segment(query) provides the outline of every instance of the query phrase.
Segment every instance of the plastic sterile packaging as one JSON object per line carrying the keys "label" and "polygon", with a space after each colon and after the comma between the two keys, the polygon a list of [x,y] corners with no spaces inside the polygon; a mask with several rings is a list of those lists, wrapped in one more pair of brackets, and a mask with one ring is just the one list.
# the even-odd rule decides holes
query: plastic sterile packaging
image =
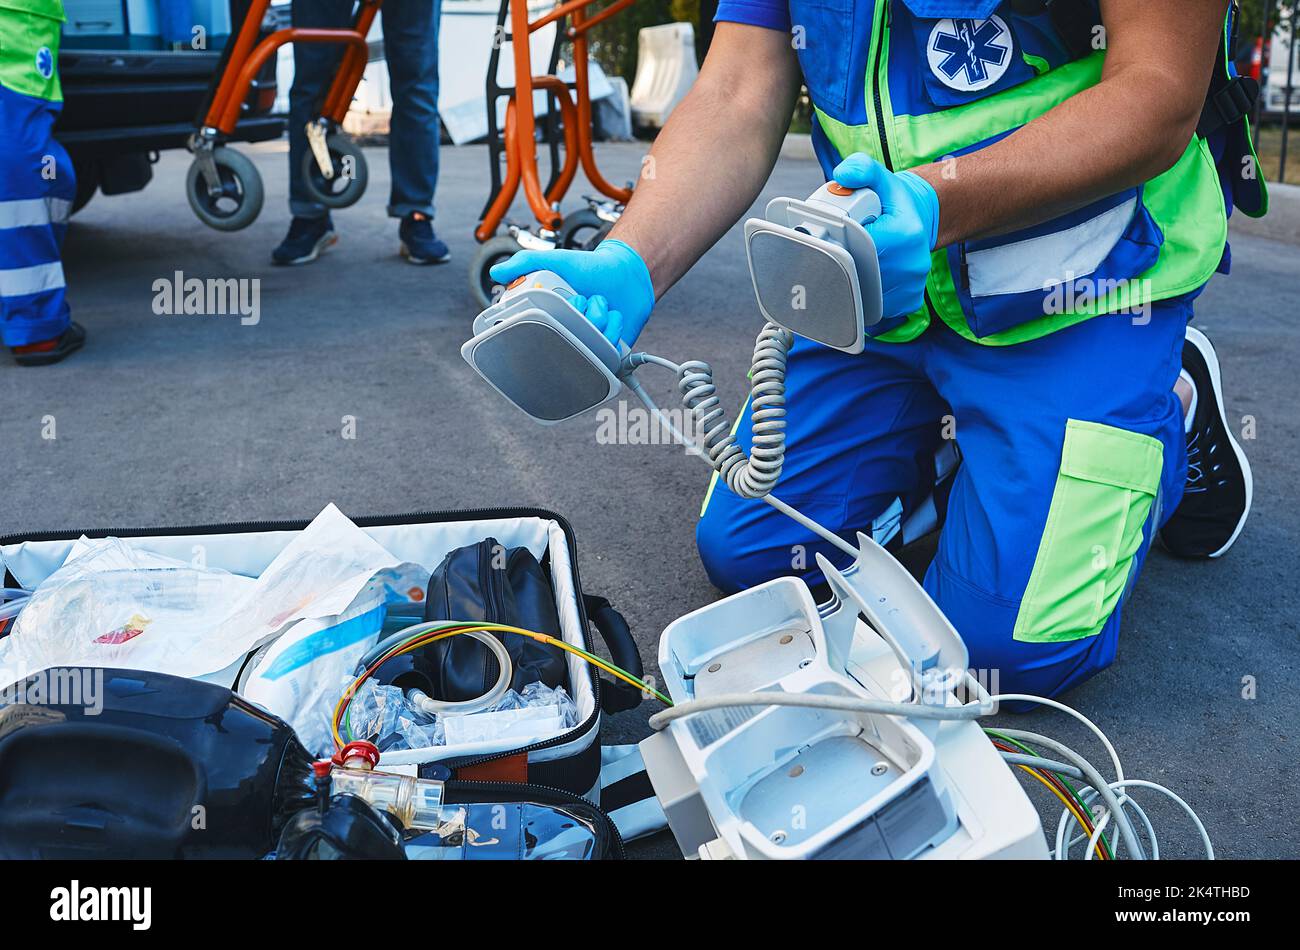
{"label": "plastic sterile packaging", "polygon": [[368,678],[361,684],[347,709],[347,736],[368,738],[383,752],[451,745],[507,738],[523,742],[554,734],[578,724],[578,707],[562,687],[551,688],[540,682],[531,683],[518,692],[510,689],[492,708],[472,713],[431,716],[414,706],[399,687],[378,684]]}
{"label": "plastic sterile packaging", "polygon": [[34,592],[16,619],[5,662],[19,675],[48,667],[80,665],[131,668],[196,676],[224,666],[257,643],[228,628],[219,634],[213,627],[255,585],[255,580],[208,567],[201,567],[135,548],[116,538],[77,542],[66,563]]}

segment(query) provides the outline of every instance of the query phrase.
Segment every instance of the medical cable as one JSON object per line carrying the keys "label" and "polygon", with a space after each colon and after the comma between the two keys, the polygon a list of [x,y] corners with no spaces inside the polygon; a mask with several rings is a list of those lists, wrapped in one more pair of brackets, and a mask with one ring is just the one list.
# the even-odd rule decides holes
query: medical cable
{"label": "medical cable", "polygon": [[1120,835],[1132,858],[1138,860],[1145,860],[1146,856],[1134,829],[1117,796],[1105,779],[1089,761],[1070,748],[1054,739],[1035,733],[1004,728],[999,731],[1009,737],[1042,746],[1067,760],[1082,771],[1087,782],[1099,792],[1108,809],[1108,813],[1097,822],[1093,835],[1089,842],[1089,851],[1093,850],[1102,831],[1106,826],[1109,819],[1113,817],[1119,829]]}
{"label": "medical cable", "polygon": [[[1042,758],[1035,749],[994,729],[985,727],[984,731],[997,748],[1013,754],[1018,752],[1030,757]],[[1082,778],[1082,774],[1076,767],[1068,766],[1068,772],[1051,772],[1067,790],[1073,799],[1088,816],[1093,817],[1092,812],[1076,788],[1071,783],[1065,775],[1078,779]],[[1063,810],[1058,827],[1058,836],[1056,854],[1057,859],[1062,859],[1062,851],[1068,852],[1068,847],[1062,848],[1061,824],[1069,817]],[[1114,853],[1106,836],[1103,834],[1099,842],[1109,859],[1114,859]],[[1089,838],[1093,829],[1090,822],[1082,838],[1071,840],[1070,845]],[[1148,840],[1154,841],[1152,829],[1144,814],[1141,817],[1148,831]]]}
{"label": "medical cable", "polygon": [[[1208,860],[1216,860],[1212,843],[1202,821],[1190,805],[1175,793],[1163,785],[1145,780],[1129,779],[1122,782],[1111,782],[1109,788],[1116,790],[1131,788],[1143,788],[1158,792],[1172,800],[1191,820],[1197,831]],[[1140,814],[1145,814],[1133,799],[1125,798],[1125,804],[1132,807]],[[1095,787],[1084,791],[1085,795],[1097,791]]]}
{"label": "medical cable", "polygon": [[[780,476],[785,457],[785,384],[788,353],[793,341],[793,333],[768,322],[756,338],[750,371],[751,449],[748,456],[737,440],[734,426],[719,403],[710,363],[695,360],[678,363],[643,352],[633,352],[623,359],[620,378],[666,430],[709,464],[731,491],[742,497],[760,499],[853,558],[861,553],[841,537],[771,494]],[[683,405],[691,413],[702,436],[700,443],[683,434],[667,417],[635,378],[634,370],[643,365],[656,365],[676,374]]]}
{"label": "medical cable", "polygon": [[[1091,834],[1093,826],[1086,813],[1070,795],[1060,776],[1051,770],[1034,767],[1024,762],[1014,761],[1018,759],[1030,759],[1034,758],[1014,753],[1003,752],[1002,758],[1010,765],[1014,765],[1048,788],[1051,793],[1063,803],[1066,812],[1076,819]],[[1105,860],[1113,859],[1099,841],[1098,848],[1098,857]],[[993,743],[1000,749],[1007,749],[1001,743]]]}
{"label": "medical cable", "polygon": [[750,693],[726,693],[678,703],[651,716],[649,722],[650,727],[660,732],[672,722],[689,716],[724,708],[748,707],[789,706],[933,720],[972,720],[991,714],[988,706],[981,701],[954,706],[902,703],[845,696],[805,693],[763,692]]}
{"label": "medical cable", "polygon": [[588,651],[546,634],[502,624],[448,621],[418,623],[391,635],[366,652],[358,666],[362,671],[347,688],[336,705],[332,720],[332,732],[336,747],[341,748],[351,739],[350,708],[357,689],[385,663],[396,657],[450,637],[475,633],[505,633],[527,637],[563,650],[629,684],[671,706],[671,699],[648,683]]}

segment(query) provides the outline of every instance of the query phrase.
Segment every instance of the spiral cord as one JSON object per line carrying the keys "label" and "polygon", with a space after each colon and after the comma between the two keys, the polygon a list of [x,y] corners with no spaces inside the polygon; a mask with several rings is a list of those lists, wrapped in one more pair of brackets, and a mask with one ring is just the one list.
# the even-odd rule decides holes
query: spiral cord
{"label": "spiral cord", "polygon": [[717,395],[711,365],[702,361],[687,361],[680,364],[678,384],[684,405],[693,414],[698,432],[703,433],[701,447],[710,464],[734,493],[745,498],[760,498],[769,494],[779,480],[785,455],[785,381],[788,353],[793,341],[793,333],[768,322],[757,337],[752,360],[751,395],[752,448],[748,457],[741,447]]}

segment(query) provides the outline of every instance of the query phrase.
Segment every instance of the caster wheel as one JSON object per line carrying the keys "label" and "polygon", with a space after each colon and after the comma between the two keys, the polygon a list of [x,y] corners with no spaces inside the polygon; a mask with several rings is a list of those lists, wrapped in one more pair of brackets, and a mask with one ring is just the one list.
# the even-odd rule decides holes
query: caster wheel
{"label": "caster wheel", "polygon": [[507,259],[522,249],[513,237],[506,235],[493,237],[481,245],[471,265],[469,277],[470,288],[481,311],[494,303],[504,289],[503,285],[493,280],[489,273],[491,267]]}
{"label": "caster wheel", "polygon": [[212,228],[223,231],[235,231],[246,227],[258,217],[264,201],[264,190],[260,174],[250,160],[240,152],[224,147],[218,147],[212,153],[221,186],[220,192],[215,195],[209,192],[208,185],[197,161],[191,164],[186,181],[187,198],[192,209],[202,222]]}
{"label": "caster wheel", "polygon": [[335,175],[328,180],[323,175],[313,152],[309,148],[302,159],[303,184],[312,199],[331,209],[346,208],[356,203],[365,192],[368,182],[368,165],[361,149],[348,135],[337,133],[328,136],[327,143]]}
{"label": "caster wheel", "polygon": [[557,234],[557,247],[565,249],[586,250],[594,249],[612,228],[612,223],[605,221],[591,208],[585,208],[564,217],[563,222]]}

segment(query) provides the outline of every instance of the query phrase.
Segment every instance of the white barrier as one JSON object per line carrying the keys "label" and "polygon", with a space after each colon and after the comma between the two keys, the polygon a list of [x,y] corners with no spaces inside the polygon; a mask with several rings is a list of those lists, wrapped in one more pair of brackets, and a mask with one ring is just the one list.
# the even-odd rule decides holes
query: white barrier
{"label": "white barrier", "polygon": [[638,67],[631,93],[633,123],[639,126],[662,127],[673,109],[686,95],[698,74],[692,25],[688,23],[672,23],[643,29],[638,34]]}

